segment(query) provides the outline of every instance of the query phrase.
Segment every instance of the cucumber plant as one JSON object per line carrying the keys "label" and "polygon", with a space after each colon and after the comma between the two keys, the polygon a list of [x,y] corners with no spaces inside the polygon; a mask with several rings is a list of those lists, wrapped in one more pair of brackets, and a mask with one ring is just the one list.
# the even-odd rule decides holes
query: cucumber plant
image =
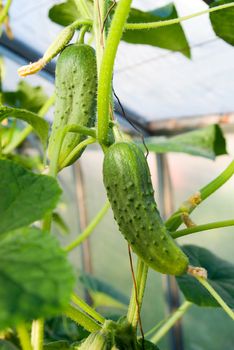
{"label": "cucumber plant", "polygon": [[[188,215],[231,178],[234,173],[234,161],[215,179],[189,198],[164,222],[157,207],[147,160],[140,146],[122,132],[114,115],[113,100],[113,69],[120,40],[156,46],[180,52],[189,58],[190,49],[180,23],[193,17],[212,12],[211,20],[218,35],[231,44],[227,23],[233,19],[233,2],[216,2],[204,11],[183,17],[178,17],[174,4],[151,12],[144,12],[131,8],[132,0],[104,1],[69,0],[52,7],[48,14],[51,19],[65,27],[38,61],[22,67],[18,71],[21,77],[36,73],[58,54],[55,77],[55,94],[49,98],[28,87],[12,94],[1,90],[0,123],[0,199],[0,348],[29,350],[70,349],[103,349],[107,350],[122,349],[158,349],[157,344],[161,339],[192,305],[221,307],[233,321],[234,295],[229,283],[233,278],[234,269],[232,264],[217,258],[206,250],[195,246],[180,247],[174,239],[182,236],[218,227],[234,226],[234,219],[195,226]],[[133,278],[132,297],[123,303],[119,293],[108,294],[102,284],[101,292],[109,305],[121,307],[124,311],[118,320],[110,320],[75,293],[75,275],[67,254],[82,243],[91,233],[107,212],[110,205],[121,232],[127,240]],[[63,168],[71,165],[80,158],[88,145],[94,143],[99,145],[104,154],[103,171],[103,180],[109,200],[79,237],[63,248],[53,234],[52,223],[62,190],[57,181],[58,174]],[[149,267],[163,274],[175,275],[186,300],[169,318],[144,335],[140,314]],[[159,142],[151,139],[147,141],[154,152],[181,151],[211,158],[226,153],[224,137],[218,125]],[[36,163],[27,159],[22,155],[26,138],[32,131],[36,132],[41,141],[40,153],[41,161]],[[0,25],[9,25],[7,16],[12,0],[7,0],[4,7],[1,2]],[[43,118],[54,102],[55,108],[52,130],[48,136],[49,125]],[[56,334],[48,330],[51,320],[56,321],[58,316],[70,324],[62,328],[60,319]],[[137,260],[136,273],[132,264],[131,251],[135,253]],[[23,129],[19,128],[18,120],[30,124]],[[78,31],[77,43],[69,42]],[[182,222],[187,225],[187,229],[177,230]],[[72,321],[80,327],[71,332]],[[140,340],[138,336],[138,324],[141,335]],[[223,281],[222,288],[216,282]],[[169,35],[177,40],[168,40]]]}

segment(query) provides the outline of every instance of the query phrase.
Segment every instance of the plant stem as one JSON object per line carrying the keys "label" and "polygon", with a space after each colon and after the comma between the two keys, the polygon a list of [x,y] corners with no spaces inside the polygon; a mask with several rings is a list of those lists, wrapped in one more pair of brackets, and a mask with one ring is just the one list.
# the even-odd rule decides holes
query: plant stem
{"label": "plant stem", "polygon": [[8,14],[8,12],[12,2],[12,0],[7,0],[5,5],[1,12],[0,17],[0,25],[2,25],[4,21]]}
{"label": "plant stem", "polygon": [[[52,151],[51,152],[51,158],[49,174],[54,177],[57,175],[58,169],[58,164],[59,156],[63,141],[67,133],[70,132],[79,133],[83,135],[94,137],[96,136],[96,134],[95,130],[79,125],[75,125],[71,124],[73,125],[67,125],[64,127],[58,130],[56,134],[55,146],[54,146]],[[79,144],[75,149],[77,152],[77,147],[79,147],[78,152],[80,149],[80,147],[84,147],[83,143],[84,143],[84,141],[89,142],[86,140],[84,140],[82,144],[83,145]],[[74,150],[73,148],[72,154],[74,155]],[[64,167],[67,164],[63,164]]]}
{"label": "plant stem", "polygon": [[160,27],[176,24],[181,22],[187,20],[200,16],[205,14],[210,13],[224,9],[229,8],[234,6],[234,2],[225,4],[213,7],[193,14],[177,18],[168,20],[154,22],[142,23],[128,23],[125,25],[125,29],[128,30],[154,29]]}
{"label": "plant stem", "polygon": [[84,44],[84,40],[86,32],[87,32],[89,27],[88,26],[84,26],[80,29],[78,43],[80,44]]}
{"label": "plant stem", "polygon": [[104,324],[105,320],[105,318],[97,312],[83,300],[77,295],[73,293],[71,299],[74,303],[75,304],[80,307],[80,308],[90,316],[97,321],[102,324]]}
{"label": "plant stem", "polygon": [[222,221],[209,223],[195,226],[180,230],[173,232],[170,233],[173,238],[177,238],[188,235],[193,233],[200,232],[208,230],[215,229],[219,228],[226,227],[234,226],[234,220],[225,220],[227,221]]}
{"label": "plant stem", "polygon": [[129,13],[132,0],[120,0],[117,5],[111,24],[105,47],[101,64],[98,86],[97,104],[98,122],[98,139],[101,144],[106,142],[109,124],[110,99],[111,95],[111,90],[113,70],[115,58],[117,50],[124,28],[125,23],[127,19]]}
{"label": "plant stem", "polygon": [[39,320],[34,320],[32,324],[31,338],[31,342],[33,346],[33,350],[43,350],[43,346],[44,328],[44,321],[41,319],[37,319]]}
{"label": "plant stem", "polygon": [[25,324],[22,324],[17,326],[17,331],[21,346],[23,350],[33,350],[30,340],[30,338],[26,327]]}
{"label": "plant stem", "polygon": [[[131,297],[128,310],[127,319],[130,324],[135,328],[137,326],[139,313],[140,313],[142,303],[146,284],[148,272],[148,265],[145,264],[142,260],[138,258],[137,263],[136,280],[137,298],[137,302],[136,300],[136,296],[135,285],[133,285],[132,290]],[[139,311],[138,309],[139,306]]]}
{"label": "plant stem", "polygon": [[102,219],[105,215],[110,207],[110,203],[107,201],[105,205],[103,207],[97,214],[93,219],[82,233],[71,243],[68,246],[64,248],[65,250],[65,251],[69,252],[78,246],[91,234],[94,229]]}
{"label": "plant stem", "polygon": [[194,274],[194,276],[207,290],[220,305],[223,309],[230,317],[233,321],[234,319],[234,313],[231,309],[225,302],[222,298],[215,290],[211,285],[205,278],[199,276],[195,276]]}
{"label": "plant stem", "polygon": [[94,22],[93,26],[95,35],[96,47],[97,68],[98,76],[99,77],[101,63],[103,55],[104,50],[105,36],[103,32],[102,34],[102,29],[104,18],[104,8],[105,10],[104,1],[102,0],[94,0]]}
{"label": "plant stem", "polygon": [[59,170],[60,170],[70,164],[70,163],[76,156],[77,155],[87,146],[96,142],[96,139],[91,137],[89,137],[78,144],[71,152],[63,163],[61,163]]}
{"label": "plant stem", "polygon": [[69,305],[65,311],[64,314],[71,319],[75,321],[75,322],[83,327],[90,332],[94,332],[100,330],[101,328],[102,327],[91,318],[87,315],[75,308],[70,305]]}
{"label": "plant stem", "polygon": [[179,227],[182,222],[181,214],[185,212],[187,213],[191,213],[197,206],[199,204],[211,195],[221,187],[233,176],[234,172],[234,161],[232,161],[226,169],[218,176],[212,181],[201,189],[201,190],[191,197],[181,205],[181,206],[166,222],[166,226],[169,231],[174,231]]}
{"label": "plant stem", "polygon": [[[17,135],[17,137],[4,148],[4,153],[6,154],[11,152],[22,143],[33,130],[33,127],[30,125],[26,127]],[[54,93],[53,95],[50,96],[45,103],[41,108],[38,113],[38,117],[39,116],[43,118],[54,103],[55,97]]]}
{"label": "plant stem", "polygon": [[193,304],[191,302],[187,301],[185,301],[169,318],[166,322],[156,333],[150,340],[152,343],[157,344],[161,339],[173,326],[185,313]]}

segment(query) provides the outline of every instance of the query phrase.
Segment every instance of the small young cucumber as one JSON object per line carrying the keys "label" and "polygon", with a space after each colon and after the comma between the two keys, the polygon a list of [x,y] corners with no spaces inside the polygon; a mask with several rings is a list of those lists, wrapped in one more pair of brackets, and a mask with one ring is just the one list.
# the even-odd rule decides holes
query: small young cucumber
{"label": "small young cucumber", "polygon": [[[91,127],[95,125],[96,101],[97,79],[96,56],[93,48],[84,44],[73,44],[66,47],[59,56],[56,67],[55,89],[56,89],[55,111],[53,124],[49,144],[48,152],[50,160],[54,147],[57,147],[56,142],[56,136],[58,129],[70,124],[78,124],[82,126]],[[66,160],[70,153],[85,137],[81,135],[73,133],[68,133],[64,139],[60,153],[58,164],[59,168],[63,167],[63,164],[70,165],[77,159],[78,159],[82,152],[66,164]]]}
{"label": "small young cucumber", "polygon": [[133,143],[124,142],[120,142],[112,145],[105,154],[103,168],[104,182],[109,200],[113,209],[115,220],[117,221],[120,230],[136,254],[147,264],[152,268],[162,273],[174,275],[181,275],[186,272],[188,265],[188,258],[177,245],[167,231],[158,211],[154,198],[154,192],[152,186],[151,177],[147,162],[141,149]]}

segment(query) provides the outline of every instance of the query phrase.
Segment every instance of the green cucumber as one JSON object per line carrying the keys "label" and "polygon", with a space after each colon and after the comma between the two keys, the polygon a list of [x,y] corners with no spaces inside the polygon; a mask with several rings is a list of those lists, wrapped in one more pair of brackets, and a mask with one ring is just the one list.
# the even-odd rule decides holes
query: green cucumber
{"label": "green cucumber", "polygon": [[104,183],[110,203],[120,230],[136,254],[148,265],[152,268],[162,273],[174,275],[181,275],[186,272],[188,265],[188,259],[167,231],[165,226],[161,218],[155,201],[149,168],[143,152],[139,147],[132,143],[124,142],[112,144],[105,154],[103,168]]}
{"label": "green cucumber", "polygon": [[[56,143],[56,135],[58,130],[69,124],[78,124],[87,127],[93,127],[95,124],[96,102],[97,82],[97,74],[95,50],[90,46],[83,44],[73,44],[66,47],[59,56],[56,67],[55,88],[56,88],[55,111],[52,132],[50,138],[48,151],[50,160],[52,156],[54,148],[58,146]],[[85,139],[85,136],[75,133],[67,133],[62,144],[58,162],[58,169],[71,164],[80,157],[82,151],[67,163],[66,160],[72,150],[81,142]]]}

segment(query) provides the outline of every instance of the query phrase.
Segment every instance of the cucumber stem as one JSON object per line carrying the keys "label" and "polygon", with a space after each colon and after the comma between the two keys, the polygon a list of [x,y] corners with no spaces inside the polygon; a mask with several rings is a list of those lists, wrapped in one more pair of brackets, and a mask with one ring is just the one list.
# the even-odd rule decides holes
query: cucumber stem
{"label": "cucumber stem", "polygon": [[65,160],[65,161],[61,163],[59,170],[60,170],[70,164],[70,163],[74,157],[82,151],[82,149],[91,144],[95,143],[96,141],[96,139],[91,137],[89,137],[78,144],[71,152]]}
{"label": "cucumber stem", "polygon": [[97,104],[98,124],[98,139],[100,144],[106,143],[108,131],[109,123],[109,110],[111,95],[111,90],[113,70],[115,58],[117,51],[118,46],[123,32],[125,23],[127,19],[129,13],[132,0],[120,0],[117,5],[110,27],[102,59],[98,84]]}
{"label": "cucumber stem", "polygon": [[97,331],[101,329],[101,326],[97,323],[91,318],[87,315],[70,305],[69,305],[64,312],[65,315],[69,318],[76,322],[76,323],[80,325],[90,332],[93,332]]}
{"label": "cucumber stem", "polygon": [[21,324],[16,327],[18,335],[22,349],[23,350],[33,350],[30,340],[30,338],[25,324]]}
{"label": "cucumber stem", "polygon": [[[79,133],[86,136],[91,136],[92,140],[88,139],[85,140],[78,145],[72,152],[74,156],[74,152],[81,151],[79,150],[87,144],[95,142],[96,131],[93,129],[88,128],[77,124],[76,125],[70,124],[72,125],[67,125],[57,131],[55,145],[56,145],[51,152],[51,158],[49,174],[50,175],[55,177],[57,175],[58,169],[58,162],[59,156],[63,141],[67,133],[70,132]],[[67,163],[63,165],[65,166]]]}
{"label": "cucumber stem", "polygon": [[207,280],[207,279],[204,278],[199,276],[194,275],[194,276],[207,290],[220,305],[223,309],[230,317],[233,321],[234,319],[234,313],[231,309],[225,302],[222,298],[215,290]]}
{"label": "cucumber stem", "polygon": [[89,27],[87,26],[83,26],[80,30],[79,34],[78,43],[79,44],[84,44],[84,40],[86,32],[87,32]]}
{"label": "cucumber stem", "polygon": [[173,238],[177,238],[191,234],[198,232],[225,227],[227,227],[234,226],[234,220],[225,220],[227,221],[222,221],[209,223],[188,228],[180,230],[173,232],[170,233]]}
{"label": "cucumber stem", "polygon": [[92,220],[86,228],[74,241],[64,248],[66,252],[69,252],[81,244],[86,238],[90,236],[94,229],[99,223],[105,215],[110,207],[110,203],[107,201],[105,205],[102,208]]}
{"label": "cucumber stem", "polygon": [[166,222],[166,226],[169,231],[175,231],[181,224],[182,223],[181,214],[185,212],[190,213],[203,201],[211,195],[221,187],[233,176],[234,172],[234,161],[232,161],[226,169],[212,181],[201,189],[201,190],[191,197],[181,205],[181,207],[174,213],[172,215]]}
{"label": "cucumber stem", "polygon": [[104,324],[105,320],[105,318],[97,312],[83,300],[77,295],[74,292],[71,297],[72,302],[78,306],[85,312],[95,320],[102,324]]}
{"label": "cucumber stem", "polygon": [[133,328],[136,328],[138,321],[139,315],[141,308],[147,279],[148,271],[148,265],[145,264],[142,260],[138,258],[137,262],[136,281],[136,286],[133,284],[130,302],[127,315],[127,319],[130,324],[132,324]]}
{"label": "cucumber stem", "polygon": [[162,337],[166,335],[167,333],[174,325],[187,311],[193,304],[191,302],[187,301],[185,301],[168,319],[164,324],[156,333],[150,340],[152,343],[156,344],[160,341]]}
{"label": "cucumber stem", "polygon": [[33,350],[43,350],[43,345],[44,327],[44,321],[41,319],[37,319],[39,320],[34,320],[32,323],[31,337],[31,341],[33,348]]}
{"label": "cucumber stem", "polygon": [[128,23],[125,25],[125,29],[128,30],[138,30],[153,29],[157,28],[171,25],[179,23],[205,14],[210,13],[224,9],[229,8],[234,6],[234,2],[225,4],[213,7],[202,11],[178,18],[161,21],[142,23]]}

